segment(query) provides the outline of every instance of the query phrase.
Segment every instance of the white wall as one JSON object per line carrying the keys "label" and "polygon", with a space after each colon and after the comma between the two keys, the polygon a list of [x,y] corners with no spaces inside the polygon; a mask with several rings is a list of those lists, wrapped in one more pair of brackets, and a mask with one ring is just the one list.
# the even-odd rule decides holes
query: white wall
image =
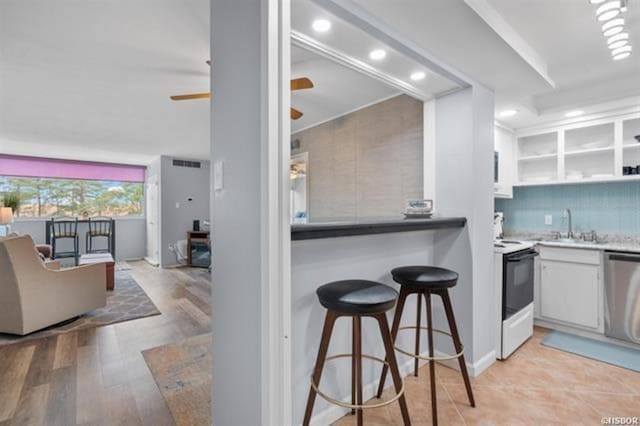
{"label": "white wall", "polygon": [[[435,239],[435,264],[457,271],[460,275],[458,285],[451,291],[456,318],[465,349],[465,356],[476,374],[495,360],[494,348],[495,332],[493,317],[494,301],[492,288],[493,278],[492,261],[493,257],[492,236],[493,201],[493,154],[494,146],[493,123],[493,93],[480,86],[475,86],[438,99],[435,106],[435,140],[428,142],[435,144],[435,189],[437,210],[440,215],[468,217],[468,224],[465,232],[439,232]],[[440,327],[446,327],[444,312],[437,302],[433,312]],[[443,339],[438,338],[438,344],[447,347]]]}
{"label": "white wall", "polygon": [[214,255],[213,260],[212,312],[213,356],[213,425],[263,425],[261,414],[263,397],[262,335],[262,263],[261,238],[263,230],[261,196],[263,166],[262,125],[263,74],[265,66],[262,45],[266,23],[261,0],[230,1],[226,0],[211,0],[211,55],[216,66],[212,78],[211,129],[211,163],[224,162],[224,189],[216,191],[213,203],[212,218],[215,235],[212,241]]}
{"label": "white wall", "polygon": [[[124,218],[116,218],[116,260],[125,260],[142,259],[146,253],[146,219],[143,217],[128,217]],[[21,234],[29,234],[37,244],[45,244],[45,227],[46,219],[26,219],[17,221],[12,224],[12,230]],[[80,247],[80,253],[85,253],[85,236],[87,229],[87,224],[79,224],[78,228]],[[70,249],[70,241],[61,242],[60,250],[65,250]],[[104,240],[102,238],[100,244],[103,244]]]}
{"label": "white wall", "polygon": [[[209,220],[210,214],[210,203],[209,162],[197,160],[201,163],[201,168],[176,167],[172,165],[173,157],[162,156],[161,160],[160,195],[160,256],[161,267],[173,266],[178,264],[175,254],[168,248],[179,240],[187,240],[187,231],[193,230],[193,220],[200,220],[202,230],[204,220]],[[193,201],[188,201],[189,197]]]}

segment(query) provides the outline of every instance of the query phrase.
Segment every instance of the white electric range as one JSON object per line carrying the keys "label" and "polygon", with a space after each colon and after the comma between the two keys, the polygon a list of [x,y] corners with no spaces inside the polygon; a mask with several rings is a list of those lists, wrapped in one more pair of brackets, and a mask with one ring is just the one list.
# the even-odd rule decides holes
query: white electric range
{"label": "white electric range", "polygon": [[496,347],[497,359],[505,359],[533,335],[533,325],[534,265],[534,259],[537,254],[535,247],[535,243],[502,239],[494,241],[495,295],[497,302],[497,325],[498,329]]}

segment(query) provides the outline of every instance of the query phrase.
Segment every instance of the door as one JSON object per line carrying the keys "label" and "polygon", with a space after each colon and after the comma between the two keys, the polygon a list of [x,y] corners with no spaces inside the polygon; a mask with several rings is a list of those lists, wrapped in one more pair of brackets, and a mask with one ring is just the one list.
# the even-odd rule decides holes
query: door
{"label": "door", "polygon": [[540,315],[545,319],[558,321],[594,329],[598,328],[599,324],[598,296],[599,282],[599,267],[594,265],[544,260],[541,263],[540,292]]}
{"label": "door", "polygon": [[158,176],[152,176],[147,180],[145,195],[146,193],[146,216],[147,224],[146,228],[147,244],[147,253],[146,260],[150,263],[157,266],[159,263],[158,258],[159,260],[159,223],[158,216],[159,202],[158,197],[159,193],[158,182]]}

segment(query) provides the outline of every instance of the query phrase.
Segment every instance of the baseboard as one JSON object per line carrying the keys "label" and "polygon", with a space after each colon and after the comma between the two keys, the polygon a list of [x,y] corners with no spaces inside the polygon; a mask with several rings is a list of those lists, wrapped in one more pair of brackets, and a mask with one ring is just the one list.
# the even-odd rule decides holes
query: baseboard
{"label": "baseboard", "polygon": [[[478,376],[492,365],[496,360],[497,355],[494,349],[479,359],[477,362],[473,363],[466,362],[468,372],[471,377],[476,377]],[[439,363],[445,366],[460,371],[458,360],[456,359],[451,359],[449,360],[439,361]],[[439,351],[435,351],[435,355],[440,357],[444,356],[448,356],[450,355]]]}
{"label": "baseboard", "polygon": [[[316,426],[322,426],[334,423],[347,414],[351,410],[338,406],[331,406],[312,417],[310,424]],[[496,360],[496,352],[492,350],[475,363],[466,362],[468,372],[471,377],[476,377],[492,365]],[[378,386],[378,382],[376,379],[374,382],[366,384],[363,388],[363,398],[365,401],[374,397]],[[413,373],[414,369],[414,359],[410,359],[399,366],[400,372],[403,378]],[[438,361],[438,363],[455,370],[459,370],[459,365],[457,359],[452,360]],[[434,356],[448,356],[450,355],[439,351],[435,351]],[[386,382],[387,383],[386,390],[392,386],[391,380],[388,378]],[[342,400],[346,403],[351,403],[350,396]],[[428,363],[421,359],[419,365],[422,367]],[[420,356],[428,356],[428,352],[423,352]]]}
{"label": "baseboard", "polygon": [[147,257],[145,257],[142,259],[152,266],[157,267],[161,266],[160,265],[158,261],[156,260],[151,259]]}

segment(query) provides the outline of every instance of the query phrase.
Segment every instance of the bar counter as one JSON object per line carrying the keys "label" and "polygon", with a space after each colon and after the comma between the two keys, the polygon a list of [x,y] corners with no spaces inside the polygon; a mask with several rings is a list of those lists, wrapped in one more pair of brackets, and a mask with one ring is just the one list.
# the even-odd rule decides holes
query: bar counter
{"label": "bar counter", "polygon": [[375,218],[329,221],[320,221],[301,224],[295,224],[291,226],[291,240],[302,240],[343,237],[365,235],[417,231],[435,230],[457,228],[463,228],[466,224],[466,218],[462,217],[435,217],[427,219],[383,218]]}

